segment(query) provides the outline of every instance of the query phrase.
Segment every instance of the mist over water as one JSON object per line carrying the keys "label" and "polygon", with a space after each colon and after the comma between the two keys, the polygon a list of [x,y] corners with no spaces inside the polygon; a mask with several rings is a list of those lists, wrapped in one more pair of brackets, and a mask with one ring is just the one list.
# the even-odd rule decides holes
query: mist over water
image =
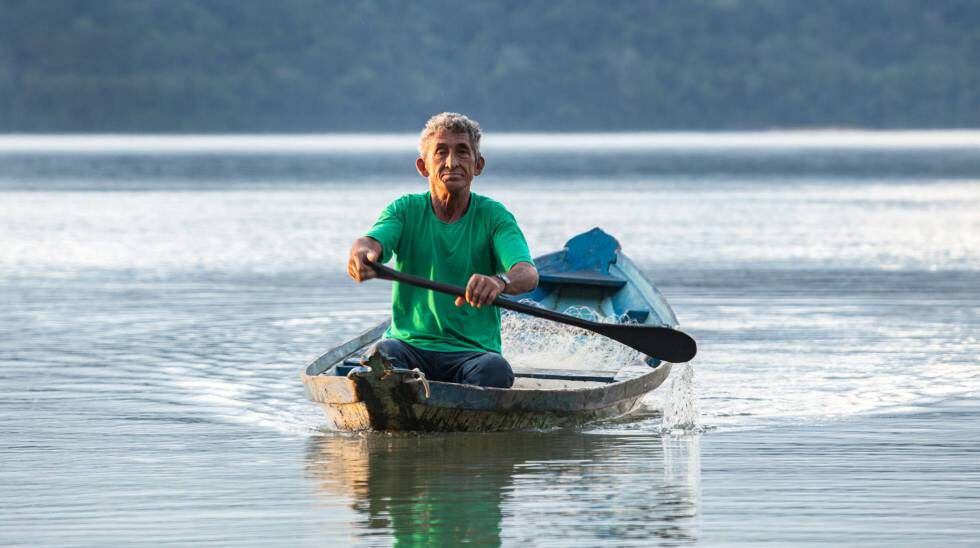
{"label": "mist over water", "polygon": [[304,398],[298,376],[306,362],[386,317],[389,287],[383,281],[355,285],[343,276],[347,248],[391,198],[426,189],[412,168],[413,151],[335,152],[126,152],[5,151],[0,164],[0,306],[0,544],[251,543],[386,545],[424,535],[449,542],[466,537],[493,544],[622,545],[721,543],[969,544],[975,529],[980,478],[980,407],[980,150],[968,147],[784,149],[700,147],[591,152],[581,148],[551,149],[542,145],[530,151],[487,148],[488,168],[473,189],[504,202],[520,221],[535,255],[559,248],[570,236],[598,225],[615,236],[671,303],[684,329],[699,341],[700,355],[690,366],[678,366],[637,416],[576,431],[474,435],[350,435],[325,432],[322,412]]}

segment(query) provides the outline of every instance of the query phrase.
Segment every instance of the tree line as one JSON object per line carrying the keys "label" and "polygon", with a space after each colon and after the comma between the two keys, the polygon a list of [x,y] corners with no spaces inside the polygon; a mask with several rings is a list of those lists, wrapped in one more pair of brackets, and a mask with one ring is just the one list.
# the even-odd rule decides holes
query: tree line
{"label": "tree line", "polygon": [[848,126],[880,128],[979,127],[980,111],[980,3],[970,0],[648,0],[570,1],[564,0],[426,1],[203,0],[0,0],[0,132],[233,132],[404,131],[417,129],[429,114],[445,110],[464,111],[496,131],[688,130]]}

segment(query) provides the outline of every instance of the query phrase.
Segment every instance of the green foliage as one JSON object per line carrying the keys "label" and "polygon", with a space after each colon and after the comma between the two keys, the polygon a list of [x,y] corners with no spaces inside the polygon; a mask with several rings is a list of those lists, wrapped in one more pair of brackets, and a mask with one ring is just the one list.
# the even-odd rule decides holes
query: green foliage
{"label": "green foliage", "polygon": [[972,0],[688,0],[588,2],[553,0],[442,2],[277,0],[0,0],[0,131],[415,131],[430,113],[446,110],[466,111],[492,130],[536,130],[748,129],[778,126],[980,127],[980,4]]}

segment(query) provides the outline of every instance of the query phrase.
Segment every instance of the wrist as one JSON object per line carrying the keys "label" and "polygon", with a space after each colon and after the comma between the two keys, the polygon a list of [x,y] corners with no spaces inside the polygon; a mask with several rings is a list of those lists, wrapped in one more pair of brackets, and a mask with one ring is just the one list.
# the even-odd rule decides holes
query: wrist
{"label": "wrist", "polygon": [[507,288],[511,282],[510,278],[505,274],[498,274],[493,277],[501,284],[501,293],[505,292]]}

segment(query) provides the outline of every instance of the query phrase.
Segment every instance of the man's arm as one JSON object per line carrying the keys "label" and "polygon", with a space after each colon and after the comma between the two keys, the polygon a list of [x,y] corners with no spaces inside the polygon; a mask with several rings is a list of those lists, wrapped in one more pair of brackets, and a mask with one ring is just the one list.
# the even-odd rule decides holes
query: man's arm
{"label": "man's arm", "polygon": [[503,281],[499,277],[476,274],[472,275],[466,286],[466,298],[457,297],[455,301],[456,306],[461,306],[466,303],[478,308],[482,306],[491,304],[501,293],[514,294],[520,294],[528,292],[537,287],[538,275],[536,268],[528,262],[518,262],[506,274],[511,281],[505,286]]}
{"label": "man's arm", "polygon": [[506,273],[512,282],[505,287],[504,293],[514,295],[525,293],[533,290],[537,287],[538,281],[538,273],[535,267],[531,263],[525,262],[518,262]]}
{"label": "man's arm", "polygon": [[358,282],[360,282],[377,277],[376,272],[365,264],[365,260],[376,262],[383,255],[382,251],[383,249],[380,243],[372,238],[365,236],[354,241],[350,251],[348,265],[348,273],[351,278]]}

